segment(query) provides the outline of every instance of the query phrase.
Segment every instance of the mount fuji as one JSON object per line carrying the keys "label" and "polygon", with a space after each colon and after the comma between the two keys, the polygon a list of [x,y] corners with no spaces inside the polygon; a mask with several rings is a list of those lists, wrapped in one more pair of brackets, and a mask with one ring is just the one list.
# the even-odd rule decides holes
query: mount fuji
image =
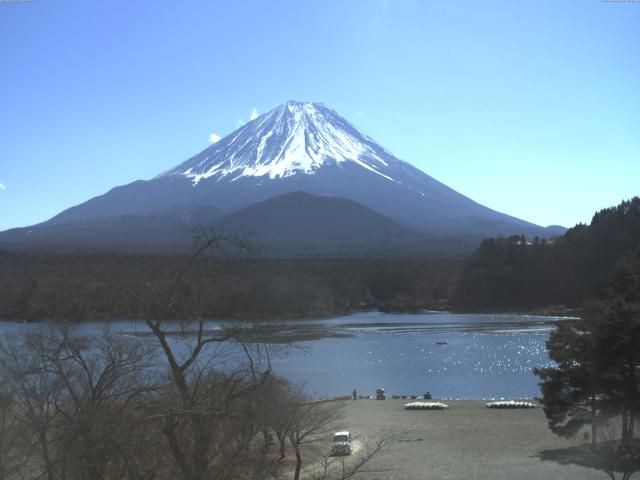
{"label": "mount fuji", "polygon": [[[305,207],[317,220],[312,248],[322,251],[321,233],[325,231],[338,238],[341,231],[334,226],[351,224],[350,235],[354,247],[360,242],[398,245],[408,242],[416,248],[443,243],[443,237],[455,237],[469,247],[482,237],[515,234],[546,237],[564,232],[561,227],[545,228],[485,207],[441,183],[410,164],[397,158],[324,104],[289,101],[258,117],[184,162],[150,180],[140,180],[120,187],[68,209],[40,225],[0,232],[0,245],[69,247],[75,245],[115,248],[169,248],[180,245],[188,234],[188,226],[198,223],[211,223],[234,230],[253,231],[260,217],[259,230],[263,236],[281,243],[292,235],[303,244],[308,225],[296,232],[290,221],[286,229],[279,228],[291,215],[305,217]],[[256,212],[256,207],[262,214],[242,214],[246,210]],[[295,192],[304,192],[306,196],[290,195]],[[348,203],[335,202],[336,197]],[[282,196],[278,201],[267,201]]]}

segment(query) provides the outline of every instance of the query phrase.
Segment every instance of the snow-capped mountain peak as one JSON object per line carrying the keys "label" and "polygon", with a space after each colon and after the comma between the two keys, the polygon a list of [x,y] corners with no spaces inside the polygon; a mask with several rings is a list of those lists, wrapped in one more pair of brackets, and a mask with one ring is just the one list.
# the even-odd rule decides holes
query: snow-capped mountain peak
{"label": "snow-capped mountain peak", "polygon": [[[352,235],[352,225],[345,225],[335,210],[322,207],[328,197],[352,201],[395,222],[412,231],[426,233],[430,236],[453,235],[468,238],[522,233],[541,236],[549,235],[546,229],[484,207],[389,153],[331,109],[319,103],[287,102],[248,123],[176,167],[150,180],[140,180],[121,186],[61,213],[46,223],[52,226],[60,225],[64,233],[69,224],[85,225],[75,233],[91,232],[103,219],[110,231],[129,231],[132,239],[144,234],[151,243],[173,238],[175,222],[208,224],[234,215],[241,210],[268,200],[285,196],[285,202],[269,202],[267,207],[279,210],[276,216],[263,214],[262,206],[243,220],[249,232],[258,225],[283,226],[282,236],[295,230],[291,221],[279,220],[294,214],[309,221],[300,224],[295,238],[309,238],[310,225],[318,224],[320,232],[332,232],[333,236]],[[320,200],[303,203],[300,194],[313,195]],[[281,233],[276,229],[266,230],[277,240]],[[364,242],[387,242],[379,235]],[[342,255],[332,242],[331,255]],[[116,224],[130,225],[131,230],[121,229]],[[358,215],[367,215],[360,207]],[[347,203],[332,204],[347,207]]]}
{"label": "snow-capped mountain peak", "polygon": [[236,180],[242,177],[267,177],[271,179],[284,178],[300,174],[314,174],[325,165],[339,165],[345,162],[352,162],[369,171],[395,182],[389,172],[389,161],[399,161],[334,111],[320,103],[313,103],[289,101],[258,117],[185,162],[159,176],[175,175],[186,176],[196,185],[205,178]]}

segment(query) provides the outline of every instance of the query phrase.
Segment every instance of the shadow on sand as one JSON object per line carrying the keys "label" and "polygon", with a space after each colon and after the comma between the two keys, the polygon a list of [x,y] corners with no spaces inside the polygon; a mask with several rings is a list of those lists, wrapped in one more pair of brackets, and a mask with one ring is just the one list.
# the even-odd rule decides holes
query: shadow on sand
{"label": "shadow on sand", "polygon": [[587,446],[578,446],[574,447],[543,450],[533,457],[539,458],[544,461],[554,462],[563,465],[577,465],[594,469],[600,469],[597,461],[589,451]]}

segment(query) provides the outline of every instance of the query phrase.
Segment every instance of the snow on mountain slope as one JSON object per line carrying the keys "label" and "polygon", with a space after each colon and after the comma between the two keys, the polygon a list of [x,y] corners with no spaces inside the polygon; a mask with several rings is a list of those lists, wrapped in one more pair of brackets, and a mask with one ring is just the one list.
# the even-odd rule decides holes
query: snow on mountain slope
{"label": "snow on mountain slope", "polygon": [[290,101],[258,117],[184,162],[150,180],[141,180],[117,187],[82,204],[67,209],[45,223],[50,225],[86,221],[120,215],[169,216],[188,222],[228,215],[253,204],[292,192],[301,192],[324,197],[338,197],[354,201],[397,222],[410,230],[430,235],[476,237],[517,234],[548,236],[543,228],[520,219],[489,209],[447,186],[420,170],[394,156],[331,109],[319,103],[307,103]]}
{"label": "snow on mountain slope", "polygon": [[398,181],[390,176],[388,158],[393,156],[332,110],[319,103],[304,103],[290,101],[257,118],[183,163],[159,176],[180,175],[190,178],[196,186],[202,180],[212,177],[236,180],[242,177],[261,177],[266,176],[270,179],[284,178],[299,174],[313,174],[324,165],[351,162],[391,181]]}

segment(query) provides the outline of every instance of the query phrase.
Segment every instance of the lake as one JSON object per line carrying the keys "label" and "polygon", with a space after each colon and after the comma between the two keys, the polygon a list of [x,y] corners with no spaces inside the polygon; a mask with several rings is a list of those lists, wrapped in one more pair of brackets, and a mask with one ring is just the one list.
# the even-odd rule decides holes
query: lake
{"label": "lake", "polygon": [[[265,324],[281,338],[271,361],[274,372],[296,382],[302,382],[313,396],[349,395],[354,387],[361,394],[371,395],[379,387],[385,387],[387,394],[422,394],[428,391],[435,397],[457,399],[530,398],[540,394],[532,368],[552,365],[544,345],[556,322],[567,318],[509,314],[455,314],[444,312],[428,312],[421,314],[387,314],[376,312],[364,312],[329,319],[289,321]],[[125,334],[143,334],[147,328],[140,322],[123,321],[112,324],[114,329]],[[35,328],[33,324],[2,322],[0,332],[5,333]],[[104,322],[88,322],[79,328],[86,333],[98,332],[104,326]],[[207,329],[221,329],[226,323],[218,321],[207,321]],[[247,326],[265,326],[258,322],[241,322]],[[286,339],[288,346],[282,346]]]}

